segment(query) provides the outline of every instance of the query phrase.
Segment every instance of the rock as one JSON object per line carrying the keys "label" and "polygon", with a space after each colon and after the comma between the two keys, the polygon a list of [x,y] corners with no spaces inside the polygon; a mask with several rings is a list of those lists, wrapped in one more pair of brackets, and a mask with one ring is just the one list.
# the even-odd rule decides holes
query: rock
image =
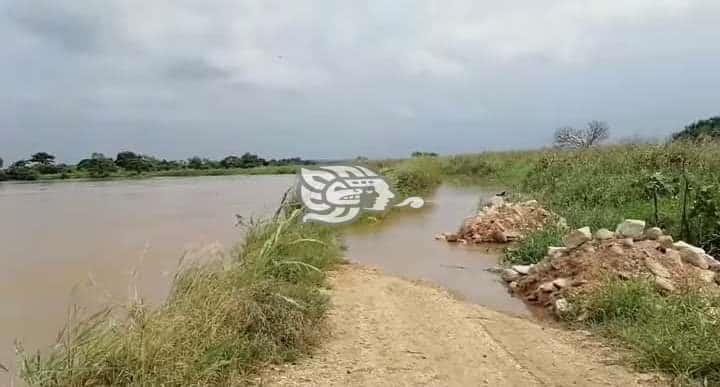
{"label": "rock", "polygon": [[694,246],[682,241],[674,243],[674,248],[678,250],[684,262],[686,262],[702,269],[708,269],[709,265],[705,257],[705,251],[701,248]]}
{"label": "rock", "polygon": [[584,245],[582,249],[585,253],[591,254],[596,252],[596,250],[593,246],[589,245]]}
{"label": "rock", "polygon": [[623,237],[634,238],[640,238],[644,235],[645,222],[641,220],[627,219],[621,223],[617,225],[616,233]]}
{"label": "rock", "polygon": [[504,231],[500,230],[496,230],[493,234],[493,240],[498,243],[506,243],[508,242],[508,238]]}
{"label": "rock", "polygon": [[644,263],[649,270],[655,275],[659,277],[666,278],[670,278],[670,273],[667,268],[666,268],[661,264],[654,259],[650,257],[645,257]]}
{"label": "rock", "polygon": [[604,240],[611,239],[615,237],[615,233],[607,229],[603,228],[602,228],[595,232],[595,239],[600,240]]}
{"label": "rock", "polygon": [[518,272],[512,269],[504,269],[501,274],[501,278],[506,282],[510,282],[518,280],[521,276]]}
{"label": "rock", "polygon": [[518,283],[515,281],[513,281],[509,283],[509,288],[513,291],[515,291],[518,287]]}
{"label": "rock", "polygon": [[668,235],[661,235],[657,240],[662,248],[669,249],[673,247],[674,242],[672,236]]}
{"label": "rock", "polygon": [[655,277],[655,283],[658,288],[665,291],[672,292],[676,289],[674,285],[669,279],[661,277]]}
{"label": "rock", "polygon": [[621,241],[621,242],[624,247],[633,247],[634,243],[634,242],[633,238],[626,238]]}
{"label": "rock", "polygon": [[715,281],[716,273],[712,271],[708,270],[701,270],[699,274],[700,279],[707,283],[714,283]]}
{"label": "rock", "polygon": [[614,255],[619,256],[623,256],[625,253],[623,249],[620,246],[616,245],[612,245],[609,249],[610,252]]}
{"label": "rock", "polygon": [[592,235],[589,227],[584,227],[573,231],[565,237],[565,246],[570,249],[573,249],[579,246],[588,241],[592,240]]}
{"label": "rock", "polygon": [[547,255],[551,257],[558,257],[563,255],[567,250],[567,248],[563,247],[554,247],[550,246],[549,248],[548,246],[548,251]]}
{"label": "rock", "polygon": [[458,236],[457,234],[449,233],[445,233],[444,235],[444,239],[448,242],[457,242],[458,240]]}
{"label": "rock", "polygon": [[500,274],[503,272],[504,268],[497,266],[493,266],[485,269],[485,271],[496,274]]}
{"label": "rock", "polygon": [[715,283],[719,285],[720,285],[720,273],[716,273],[714,279]]}
{"label": "rock", "polygon": [[538,201],[533,199],[534,200],[529,200],[522,203],[523,206],[526,206],[533,207],[538,205]]}
{"label": "rock", "polygon": [[549,282],[542,283],[539,287],[540,290],[544,292],[551,292],[555,290],[555,287],[552,281],[547,281]]}
{"label": "rock", "polygon": [[561,289],[568,287],[570,285],[570,281],[568,279],[564,278],[558,278],[554,280],[553,279],[552,283],[556,288]]}
{"label": "rock", "polygon": [[654,240],[658,240],[659,237],[663,236],[663,232],[660,228],[656,227],[652,227],[645,231],[645,236],[647,239]]}
{"label": "rock", "polygon": [[720,272],[720,261],[717,260],[713,257],[707,254],[706,253],[705,258],[705,259],[708,264],[709,269],[716,272]]}
{"label": "rock", "polygon": [[512,269],[519,273],[523,275],[525,275],[529,274],[530,271],[534,265],[514,265],[513,264]]}
{"label": "rock", "polygon": [[554,309],[557,315],[562,317],[563,316],[568,314],[571,310],[571,305],[566,299],[562,298],[555,300],[554,305]]}

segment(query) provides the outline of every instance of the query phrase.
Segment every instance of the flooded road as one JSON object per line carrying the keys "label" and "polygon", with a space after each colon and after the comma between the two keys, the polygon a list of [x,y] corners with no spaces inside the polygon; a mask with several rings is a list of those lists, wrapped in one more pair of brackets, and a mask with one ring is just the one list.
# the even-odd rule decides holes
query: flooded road
{"label": "flooded road", "polygon": [[[0,362],[12,369],[14,364],[14,340],[19,339],[29,351],[49,347],[65,321],[69,304],[78,304],[91,310],[107,303],[125,303],[134,287],[147,303],[158,305],[167,295],[170,280],[184,251],[218,242],[227,249],[241,238],[240,229],[235,227],[235,213],[245,217],[270,215],[276,208],[283,193],[293,182],[295,176],[220,176],[189,178],[163,178],[131,181],[32,183],[0,183]],[[381,267],[388,273],[412,279],[422,279],[449,288],[466,300],[514,314],[526,314],[523,303],[510,297],[494,275],[483,270],[495,264],[497,257],[482,248],[450,245],[432,239],[435,233],[455,230],[462,218],[473,213],[483,192],[478,189],[443,186],[429,199],[431,203],[421,210],[398,211],[381,224],[370,227],[354,227],[346,235],[350,260]],[[8,380],[0,372],[0,387]],[[139,274],[133,279],[134,269]]]}
{"label": "flooded road", "polygon": [[406,278],[425,280],[445,287],[461,298],[496,310],[516,315],[529,315],[528,309],[520,300],[510,297],[504,285],[498,281],[498,276],[485,270],[498,264],[498,255],[484,247],[451,244],[433,239],[433,235],[446,231],[453,232],[457,230],[463,218],[476,213],[479,199],[493,195],[476,187],[464,188],[445,185],[441,187],[431,197],[426,198],[429,203],[420,210],[405,210],[386,219],[381,224],[370,226],[357,226],[345,237],[349,248],[347,255],[351,261],[383,268],[385,272]]}

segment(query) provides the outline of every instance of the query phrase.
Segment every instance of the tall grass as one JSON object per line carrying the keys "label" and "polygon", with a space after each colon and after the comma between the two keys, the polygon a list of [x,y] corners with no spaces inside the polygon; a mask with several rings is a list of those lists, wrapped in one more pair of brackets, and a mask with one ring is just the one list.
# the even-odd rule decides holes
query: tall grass
{"label": "tall grass", "polygon": [[696,380],[707,385],[720,385],[720,324],[717,319],[720,309],[720,298],[692,292],[667,296],[663,296],[657,293],[652,282],[609,280],[595,292],[573,301],[589,312],[588,319],[584,322],[607,336],[619,340],[633,351],[629,353],[629,359],[642,369],[665,371],[678,377],[678,381]]}
{"label": "tall grass", "polygon": [[31,385],[222,385],[243,383],[261,364],[291,360],[309,350],[322,335],[322,325],[329,299],[320,290],[325,280],[324,272],[339,260],[341,253],[334,230],[313,224],[304,224],[299,221],[299,209],[287,215],[281,213],[276,219],[253,224],[249,229],[244,242],[231,261],[191,265],[176,276],[173,289],[166,303],[156,310],[137,304],[130,304],[121,319],[108,311],[70,324],[59,336],[57,345],[47,356],[27,355],[21,363],[21,375]]}

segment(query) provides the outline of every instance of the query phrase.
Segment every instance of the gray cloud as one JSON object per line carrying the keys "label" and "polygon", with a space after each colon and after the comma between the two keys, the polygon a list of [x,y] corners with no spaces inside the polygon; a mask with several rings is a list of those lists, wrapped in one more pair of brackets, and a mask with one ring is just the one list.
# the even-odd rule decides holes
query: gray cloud
{"label": "gray cloud", "polygon": [[43,149],[72,162],[96,150],[112,154],[125,148],[172,158],[201,154],[214,157],[251,150],[268,156],[345,157],[362,154],[374,157],[401,156],[418,149],[448,153],[546,145],[554,128],[599,119],[610,121],[615,136],[663,136],[693,120],[716,114],[720,92],[720,57],[714,52],[720,33],[713,18],[720,10],[720,4],[709,0],[521,1],[510,4],[487,1],[370,1],[172,1],[108,0],[100,2],[6,0],[0,18],[0,157],[13,160]]}

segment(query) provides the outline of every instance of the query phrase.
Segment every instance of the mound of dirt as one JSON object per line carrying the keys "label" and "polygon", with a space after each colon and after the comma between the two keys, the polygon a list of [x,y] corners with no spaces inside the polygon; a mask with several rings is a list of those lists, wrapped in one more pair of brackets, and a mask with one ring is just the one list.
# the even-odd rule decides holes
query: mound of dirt
{"label": "mound of dirt", "polygon": [[506,203],[502,197],[496,196],[489,200],[485,207],[480,210],[477,215],[466,218],[457,233],[446,233],[435,236],[436,238],[450,242],[467,243],[507,243],[520,239],[529,233],[540,229],[551,220],[552,214],[538,205],[537,201],[533,200],[521,203]]}
{"label": "mound of dirt", "polygon": [[[713,291],[718,291],[720,263],[700,249],[683,242],[673,243],[671,236],[664,236],[659,229],[653,228],[631,237],[619,231],[614,233],[604,229],[595,233],[596,237],[577,243],[573,240],[574,248],[550,248],[547,257],[536,265],[526,266],[519,265],[505,270],[503,276],[514,294],[532,304],[553,308],[558,314],[562,314],[570,306],[565,299],[570,296],[592,291],[602,284],[609,276],[625,280],[632,279],[645,279],[653,281],[660,291],[667,292],[674,292],[686,289],[699,289]],[[571,246],[571,235],[581,233],[582,229],[570,233],[566,241]]]}

